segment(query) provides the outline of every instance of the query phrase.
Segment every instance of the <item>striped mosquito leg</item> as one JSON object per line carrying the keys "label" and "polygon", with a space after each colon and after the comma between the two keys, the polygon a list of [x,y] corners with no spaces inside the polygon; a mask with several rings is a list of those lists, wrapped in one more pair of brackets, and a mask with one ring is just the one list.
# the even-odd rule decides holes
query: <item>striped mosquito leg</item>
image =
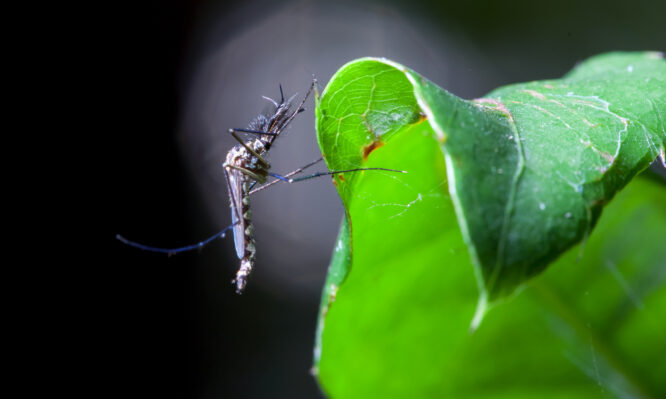
{"label": "striped mosquito leg", "polygon": [[251,220],[250,202],[249,195],[245,190],[242,200],[242,216],[244,220],[245,230],[243,230],[245,247],[243,257],[241,258],[240,267],[233,282],[236,286],[236,292],[241,295],[247,283],[247,279],[254,265],[256,251],[253,232],[253,226]]}

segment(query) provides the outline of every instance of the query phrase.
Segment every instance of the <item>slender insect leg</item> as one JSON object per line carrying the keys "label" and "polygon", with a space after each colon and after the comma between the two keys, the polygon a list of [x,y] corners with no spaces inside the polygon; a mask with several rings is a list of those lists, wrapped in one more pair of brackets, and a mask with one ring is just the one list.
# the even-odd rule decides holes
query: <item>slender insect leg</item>
{"label": "slender insect leg", "polygon": [[291,179],[287,178],[275,173],[269,173],[269,175],[275,178],[285,182],[289,183]]}
{"label": "slender insect leg", "polygon": [[127,245],[143,250],[153,252],[166,253],[169,255],[173,255],[179,253],[203,248],[215,239],[225,237],[226,232],[235,225],[232,224],[221,231],[198,243],[176,248],[161,248],[144,245],[127,239],[120,235],[116,235],[116,239]]}
{"label": "slender insect leg", "polygon": [[260,135],[266,135],[275,136],[279,134],[272,132],[261,131],[248,129],[240,128],[234,128],[229,130],[231,131],[229,132],[240,132],[253,134]]}
{"label": "slender insect leg", "polygon": [[246,144],[234,131],[233,129],[230,129],[230,132],[235,139],[247,150],[254,156],[263,164],[267,167],[270,167],[270,164],[253,149]]}
{"label": "slender insect leg", "polygon": [[265,177],[263,177],[255,173],[248,169],[234,165],[230,164],[225,164],[224,167],[235,169],[255,180],[260,182],[264,182],[266,180]]}
{"label": "slender insect leg", "polygon": [[359,168],[343,170],[332,171],[324,172],[318,172],[310,175],[297,178],[289,178],[286,176],[281,176],[270,172],[270,176],[274,177],[282,181],[290,183],[298,182],[303,181],[322,176],[361,171],[370,170],[380,170],[393,172],[400,173],[408,173],[405,171],[397,170],[385,168],[377,168],[374,167],[370,168]]}
{"label": "slender insect leg", "polygon": [[[322,161],[324,158],[320,158],[314,161],[313,161],[308,164],[289,173],[281,177],[287,178],[299,173],[312,166]],[[265,189],[283,180],[275,178],[278,179],[267,183],[253,190],[252,189],[256,182],[250,187],[250,195]]]}

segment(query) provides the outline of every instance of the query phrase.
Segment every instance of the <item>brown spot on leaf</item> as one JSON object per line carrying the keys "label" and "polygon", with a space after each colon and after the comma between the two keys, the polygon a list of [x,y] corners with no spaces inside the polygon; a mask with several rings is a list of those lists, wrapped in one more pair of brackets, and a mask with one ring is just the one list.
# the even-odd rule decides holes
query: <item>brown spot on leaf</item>
{"label": "brown spot on leaf", "polygon": [[363,148],[363,160],[366,161],[371,152],[378,148],[383,147],[384,143],[378,140],[375,140]]}
{"label": "brown spot on leaf", "polygon": [[341,181],[345,181],[344,175],[341,173],[338,175],[338,177],[340,180]]}

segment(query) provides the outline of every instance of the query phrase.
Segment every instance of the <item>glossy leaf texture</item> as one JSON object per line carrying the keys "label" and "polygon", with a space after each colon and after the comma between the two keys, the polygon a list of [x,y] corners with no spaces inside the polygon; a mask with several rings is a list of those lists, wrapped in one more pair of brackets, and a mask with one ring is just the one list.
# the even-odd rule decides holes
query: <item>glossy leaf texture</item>
{"label": "glossy leaf texture", "polygon": [[[330,170],[372,166],[406,170],[407,174],[377,171],[338,175],[334,179],[346,211],[322,300],[315,352],[315,369],[324,391],[336,398],[375,397],[664,397],[666,348],[666,250],[661,243],[666,235],[666,189],[662,183],[639,178],[610,202],[617,192],[664,150],[665,62],[655,53],[601,55],[582,64],[563,79],[515,85],[496,90],[484,98],[465,102],[402,66],[382,59],[362,59],[346,65],[335,75],[320,98],[316,111],[319,143]],[[525,290],[488,314],[479,326],[486,299],[496,300],[507,296],[521,285]],[[544,275],[531,279],[559,256]],[[608,208],[594,229],[604,204]],[[479,329],[469,330],[474,318]]]}

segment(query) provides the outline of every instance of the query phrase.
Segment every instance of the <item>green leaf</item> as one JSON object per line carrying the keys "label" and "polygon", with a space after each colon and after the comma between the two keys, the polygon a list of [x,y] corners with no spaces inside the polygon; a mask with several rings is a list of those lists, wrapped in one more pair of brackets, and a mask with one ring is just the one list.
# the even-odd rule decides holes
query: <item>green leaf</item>
{"label": "green leaf", "polygon": [[[563,79],[513,85],[498,89],[482,99],[465,101],[449,93],[404,67],[385,60],[367,59],[351,63],[341,69],[326,89],[318,110],[318,128],[321,147],[332,169],[342,169],[363,164],[363,154],[390,140],[393,132],[426,116],[446,156],[450,190],[463,236],[482,280],[481,304],[508,295],[521,283],[541,271],[560,254],[589,235],[605,203],[634,176],[663,152],[666,141],[666,64],[658,53],[614,53],[593,58],[579,66]],[[351,184],[339,186],[344,201]]]}
{"label": "green leaf", "polygon": [[611,54],[594,58],[580,65],[564,79],[513,85],[495,90],[486,97],[472,102],[463,101],[411,72],[418,98],[423,102],[434,129],[444,144],[453,195],[461,226],[474,261],[481,268],[485,287],[491,300],[509,294],[522,282],[539,272],[564,251],[588,235],[606,202],[636,174],[647,167],[664,148],[666,137],[663,121],[666,117],[666,63],[654,53],[637,54]]}
{"label": "green leaf", "polygon": [[[666,235],[666,190],[656,182],[636,181],[617,197],[592,233],[602,205],[664,149],[665,64],[652,53],[602,55],[581,65],[562,80],[514,85],[494,91],[485,100],[463,101],[403,67],[385,60],[365,59],[347,64],[335,75],[320,98],[316,112],[319,143],[331,171],[361,166],[407,170],[407,174],[376,171],[339,175],[334,180],[347,211],[324,290],[315,353],[315,367],[324,390],[333,397],[545,397],[664,396],[666,309],[666,250],[654,241]],[[470,333],[477,295],[494,299],[503,297],[589,234],[583,249],[572,249],[516,297],[488,314],[476,332]]]}

